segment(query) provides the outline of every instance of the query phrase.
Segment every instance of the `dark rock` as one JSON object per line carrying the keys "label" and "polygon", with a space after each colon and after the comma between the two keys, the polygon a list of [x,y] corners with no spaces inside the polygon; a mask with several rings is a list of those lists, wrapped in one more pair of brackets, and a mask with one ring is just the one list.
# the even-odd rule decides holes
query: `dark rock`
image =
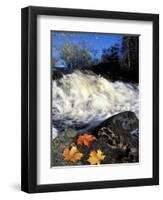
{"label": "dark rock", "polygon": [[138,162],[139,142],[139,132],[138,134],[139,128],[139,122],[134,112],[126,111],[128,112],[123,112],[116,115],[110,118],[109,118],[100,124],[95,130],[95,134],[97,138],[102,139],[104,144],[108,144],[107,145],[111,152],[111,157],[112,163],[123,162]]}
{"label": "dark rock", "polygon": [[[63,156],[63,152],[65,148],[69,148],[74,145],[74,144],[77,134],[78,133],[71,129],[68,129],[67,131],[59,133],[59,135],[53,140],[52,141],[52,147],[51,160],[52,166],[61,166],[74,165],[74,163],[69,161],[64,160]],[[79,161],[75,163],[75,165],[79,165],[82,163]]]}
{"label": "dark rock", "polygon": [[[139,161],[139,122],[137,116],[133,112],[127,111],[128,112],[123,112],[109,118],[104,121],[92,132],[89,134],[95,134],[96,138],[88,147],[84,145],[77,144],[77,139],[82,133],[77,132],[73,129],[67,129],[66,131],[59,133],[57,137],[52,141],[52,166],[59,166],[82,165],[89,165],[88,159],[91,151],[97,151],[99,148],[105,156],[104,160],[102,160],[101,164],[105,164],[128,163],[134,163]],[[70,148],[74,145],[76,145],[78,149],[83,155],[80,161],[73,162],[64,160],[63,156],[63,152],[65,148]]]}
{"label": "dark rock", "polygon": [[53,80],[57,80],[63,77],[63,76],[62,72],[55,70],[53,70],[52,73],[52,78]]}

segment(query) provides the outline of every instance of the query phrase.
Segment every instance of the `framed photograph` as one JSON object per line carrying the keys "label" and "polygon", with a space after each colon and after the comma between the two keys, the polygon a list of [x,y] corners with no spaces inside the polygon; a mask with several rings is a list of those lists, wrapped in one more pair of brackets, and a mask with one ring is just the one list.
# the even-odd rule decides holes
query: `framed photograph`
{"label": "framed photograph", "polygon": [[159,14],[131,13],[107,11],[38,7],[30,6],[22,9],[22,127],[22,149],[21,164],[22,190],[29,193],[58,191],[92,189],[136,186],[159,185]]}

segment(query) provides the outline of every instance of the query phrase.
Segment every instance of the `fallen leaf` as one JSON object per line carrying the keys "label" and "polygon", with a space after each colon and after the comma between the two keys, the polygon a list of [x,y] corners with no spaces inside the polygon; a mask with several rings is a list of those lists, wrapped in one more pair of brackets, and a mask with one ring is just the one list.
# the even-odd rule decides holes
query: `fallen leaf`
{"label": "fallen leaf", "polygon": [[92,151],[89,155],[89,159],[86,160],[92,165],[100,164],[101,162],[105,157],[105,156],[101,150],[100,149],[96,151]]}
{"label": "fallen leaf", "polygon": [[74,162],[78,160],[82,160],[81,159],[83,156],[83,154],[78,150],[76,146],[72,146],[71,149],[67,148],[65,148],[63,152],[64,160],[70,161]]}
{"label": "fallen leaf", "polygon": [[90,143],[94,141],[95,139],[96,141],[96,137],[90,134],[83,134],[85,135],[80,135],[77,140],[77,144],[82,144],[88,147],[89,147]]}

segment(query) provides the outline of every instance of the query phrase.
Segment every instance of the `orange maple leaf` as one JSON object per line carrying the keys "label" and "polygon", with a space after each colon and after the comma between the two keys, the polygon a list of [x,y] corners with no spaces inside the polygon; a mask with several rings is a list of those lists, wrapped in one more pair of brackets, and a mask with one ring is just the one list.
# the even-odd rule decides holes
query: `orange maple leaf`
{"label": "orange maple leaf", "polygon": [[77,140],[77,144],[83,144],[88,147],[89,147],[90,143],[94,141],[95,139],[96,141],[96,137],[90,134],[83,134],[85,135],[80,135]]}
{"label": "orange maple leaf", "polygon": [[76,146],[72,146],[71,149],[67,148],[65,148],[63,152],[64,160],[70,161],[74,162],[78,160],[82,160],[81,159],[83,156],[83,154],[78,150]]}
{"label": "orange maple leaf", "polygon": [[105,157],[105,156],[101,150],[100,149],[96,151],[92,151],[89,155],[89,159],[86,160],[92,165],[100,164],[101,162]]}

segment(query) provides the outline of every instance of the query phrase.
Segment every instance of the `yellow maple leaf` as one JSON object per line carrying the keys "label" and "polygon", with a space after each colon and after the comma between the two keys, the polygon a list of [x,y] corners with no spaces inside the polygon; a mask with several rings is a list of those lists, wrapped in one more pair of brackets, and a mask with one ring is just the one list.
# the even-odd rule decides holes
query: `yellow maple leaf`
{"label": "yellow maple leaf", "polygon": [[83,156],[83,154],[78,150],[76,146],[72,146],[71,149],[67,148],[65,148],[63,152],[64,160],[70,161],[74,162],[78,160],[82,160],[81,159]]}
{"label": "yellow maple leaf", "polygon": [[100,149],[96,151],[92,151],[89,155],[89,158],[86,160],[92,165],[94,165],[102,163],[101,162],[105,157],[105,156],[101,150]]}
{"label": "yellow maple leaf", "polygon": [[96,141],[96,137],[90,134],[82,134],[84,135],[80,135],[77,140],[77,144],[82,144],[88,147],[89,147],[90,143],[92,143],[95,139]]}

